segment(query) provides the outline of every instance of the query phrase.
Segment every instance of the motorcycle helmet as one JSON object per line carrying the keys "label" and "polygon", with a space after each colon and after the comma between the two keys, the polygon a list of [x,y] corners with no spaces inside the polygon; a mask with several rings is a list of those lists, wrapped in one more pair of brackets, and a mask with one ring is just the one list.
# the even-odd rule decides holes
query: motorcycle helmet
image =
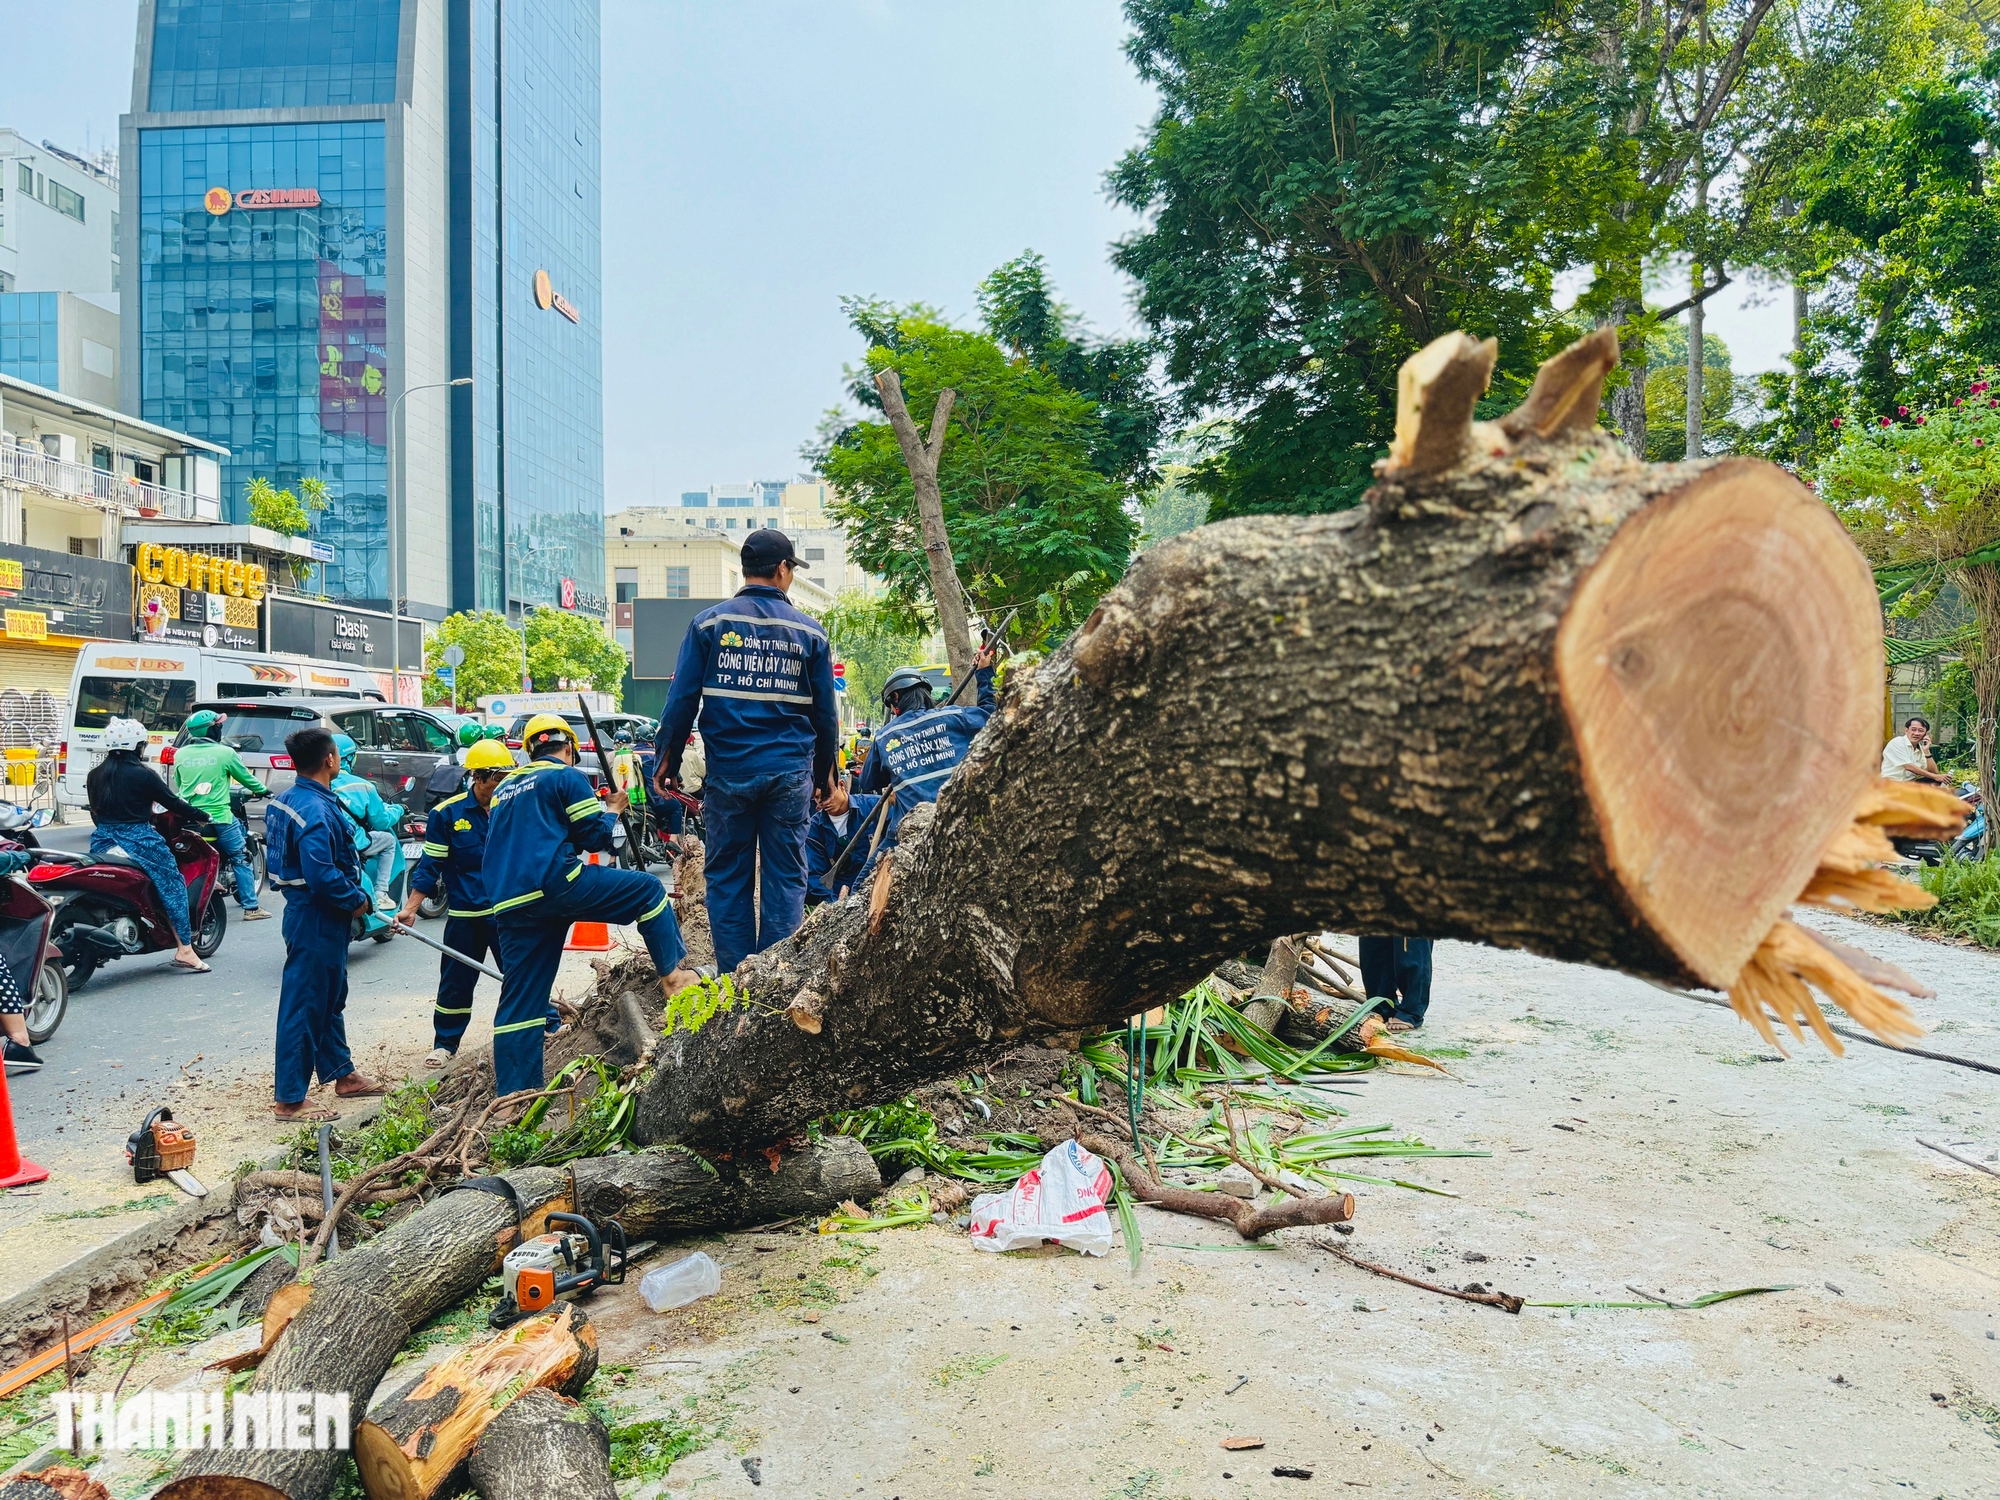
{"label": "motorcycle helmet", "polygon": [[460,749],[468,749],[486,738],[486,730],[476,722],[469,720],[460,725],[456,733],[456,742]]}
{"label": "motorcycle helmet", "polygon": [[487,725],[484,731],[484,738],[493,741],[504,741],[506,737],[506,731],[504,726],[496,723]]}
{"label": "motorcycle helmet", "polygon": [[512,770],[515,764],[512,755],[503,744],[483,739],[467,751],[463,766],[469,771],[494,770]]}
{"label": "motorcycle helmet", "polygon": [[893,672],[884,684],[880,695],[883,706],[892,713],[917,711],[931,706],[931,684],[916,667],[902,667]]}
{"label": "motorcycle helmet", "polygon": [[214,738],[223,720],[223,715],[215,711],[203,709],[191,714],[186,722],[186,729],[189,740],[200,740]]}
{"label": "motorcycle helmet", "polygon": [[358,748],[356,742],[348,735],[343,732],[335,732],[333,739],[343,770],[350,770]]}
{"label": "motorcycle helmet", "polygon": [[139,749],[147,743],[148,733],[144,723],[128,718],[113,718],[107,723],[102,744],[107,752],[131,751]]}

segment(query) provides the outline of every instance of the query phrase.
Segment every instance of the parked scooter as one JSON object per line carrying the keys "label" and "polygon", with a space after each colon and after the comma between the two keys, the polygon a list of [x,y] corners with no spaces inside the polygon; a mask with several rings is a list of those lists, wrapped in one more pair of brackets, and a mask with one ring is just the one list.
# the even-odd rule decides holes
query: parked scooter
{"label": "parked scooter", "polygon": [[[118,852],[100,860],[86,854],[44,849],[27,877],[34,890],[55,907],[51,937],[72,992],[85,984],[101,964],[129,955],[174,950],[178,941],[151,880],[142,865]],[[186,885],[195,953],[205,961],[220,949],[227,926],[226,904],[219,888],[220,857],[216,849],[180,816],[161,812],[153,820],[173,854]]]}
{"label": "parked scooter", "polygon": [[48,942],[54,908],[24,877],[16,876],[0,882],[0,951],[19,985],[34,975],[32,992],[24,1019],[31,1045],[39,1045],[54,1035],[65,1015],[69,988],[60,955]]}
{"label": "parked scooter", "polygon": [[1974,815],[1965,828],[1950,844],[1950,856],[1955,859],[1976,859],[1986,832],[1986,812],[1978,786],[1969,784],[1959,788],[1959,796],[1974,806]]}
{"label": "parked scooter", "polygon": [[12,804],[0,803],[0,840],[10,841],[23,848],[36,849],[40,847],[33,830],[45,825],[48,819],[47,810],[32,810]]}

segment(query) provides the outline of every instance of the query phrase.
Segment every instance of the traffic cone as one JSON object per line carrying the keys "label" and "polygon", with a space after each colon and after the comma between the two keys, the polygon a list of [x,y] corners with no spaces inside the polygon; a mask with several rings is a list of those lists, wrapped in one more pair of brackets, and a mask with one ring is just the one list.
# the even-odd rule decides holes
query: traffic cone
{"label": "traffic cone", "polygon": [[10,1099],[5,1085],[4,1068],[0,1068],[0,1190],[44,1181],[51,1175],[48,1169],[21,1156],[15,1134]]}
{"label": "traffic cone", "polygon": [[[573,923],[565,943],[565,951],[609,953],[614,947],[607,924],[594,920]],[[584,863],[596,865],[609,862],[594,852],[584,854]]]}

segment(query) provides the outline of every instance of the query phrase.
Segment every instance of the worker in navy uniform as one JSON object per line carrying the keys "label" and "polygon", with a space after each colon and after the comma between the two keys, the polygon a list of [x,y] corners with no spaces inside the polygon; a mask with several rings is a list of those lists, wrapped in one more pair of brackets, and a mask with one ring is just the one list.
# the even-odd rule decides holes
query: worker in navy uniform
{"label": "worker in navy uniform", "polygon": [[[871,751],[854,783],[857,791],[893,795],[876,852],[878,860],[894,843],[898,824],[914,807],[934,801],[997,706],[993,683],[994,646],[988,642],[974,659],[977,706],[933,706],[931,685],[915,667],[903,667],[892,673],[884,685],[880,699],[891,717],[876,733]],[[866,859],[865,848],[856,857]]]}
{"label": "worker in navy uniform", "polygon": [[[427,815],[422,855],[410,882],[410,890],[396,921],[413,927],[421,904],[443,888],[447,901],[443,944],[481,962],[497,947],[484,881],[483,864],[491,800],[503,778],[515,768],[511,753],[499,742],[480,740],[468,747],[463,768],[469,773],[470,789],[437,802]],[[478,970],[441,955],[439,984],[434,1009],[434,1047],[424,1060],[427,1067],[441,1067],[456,1054],[470,1020]]]}
{"label": "worker in navy uniform", "polygon": [[684,638],[656,739],[657,787],[677,791],[683,756],[697,716],[706,765],[702,794],[707,902],[719,971],[732,971],[744,958],[786,939],[803,921],[806,893],[806,838],[810,811],[832,787],[839,746],[839,723],[830,647],[824,627],[791,604],[786,594],[799,567],[791,540],[780,530],[750,532],[740,551],[745,588],[694,618]]}
{"label": "worker in navy uniform", "polygon": [[503,778],[491,801],[482,872],[504,973],[494,1031],[495,1080],[500,1096],[542,1086],[544,1033],[553,1027],[552,990],[569,926],[577,920],[636,925],[669,997],[699,979],[682,965],[686,951],[666,887],[657,876],[644,872],[582,863],[581,853],[611,851],[617,816],[629,806],[625,794],[611,789],[604,803],[577,764],[578,742],[574,730],[557,714],[538,714],[523,727],[521,741],[530,761]]}
{"label": "worker in navy uniform", "polygon": [[807,907],[839,898],[840,888],[853,886],[867,854],[866,840],[852,853],[839,873],[832,868],[841,851],[848,848],[858,829],[867,829],[881,799],[873,795],[850,793],[845,781],[838,781],[813,814],[809,827],[807,845]]}
{"label": "worker in navy uniform", "polygon": [[353,918],[366,916],[372,903],[363,886],[351,821],[330,788],[341,768],[333,734],[316,726],[292,733],[285,742],[297,776],[293,786],[266,804],[267,874],[286,899],[282,930],[286,949],[277,1016],[274,1114],[278,1119],[327,1120],[339,1118],[337,1110],[309,1105],[307,1097],[315,1074],[342,1099],[380,1095],[384,1088],[355,1070],[346,1040],[344,1013],[348,990],[347,964]]}

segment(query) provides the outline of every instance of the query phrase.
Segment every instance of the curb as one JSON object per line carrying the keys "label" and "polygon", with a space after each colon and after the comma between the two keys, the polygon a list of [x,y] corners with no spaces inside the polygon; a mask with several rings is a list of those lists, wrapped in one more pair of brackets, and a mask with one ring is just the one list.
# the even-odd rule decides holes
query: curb
{"label": "curb", "polygon": [[[45,1347],[51,1337],[60,1337],[60,1317],[68,1311],[75,1332],[95,1319],[90,1314],[106,1315],[138,1295],[137,1288],[157,1274],[164,1253],[186,1232],[206,1222],[229,1215],[235,1209],[235,1181],[233,1177],[201,1199],[188,1199],[108,1242],[87,1251],[0,1302],[0,1349],[9,1368],[28,1356],[21,1352],[24,1346]],[[371,1122],[380,1112],[382,1100],[378,1097],[339,1123],[354,1129]],[[281,1152],[259,1163],[260,1171],[281,1168],[287,1156]],[[125,1288],[134,1289],[120,1301]],[[137,1279],[130,1272],[136,1262]]]}

